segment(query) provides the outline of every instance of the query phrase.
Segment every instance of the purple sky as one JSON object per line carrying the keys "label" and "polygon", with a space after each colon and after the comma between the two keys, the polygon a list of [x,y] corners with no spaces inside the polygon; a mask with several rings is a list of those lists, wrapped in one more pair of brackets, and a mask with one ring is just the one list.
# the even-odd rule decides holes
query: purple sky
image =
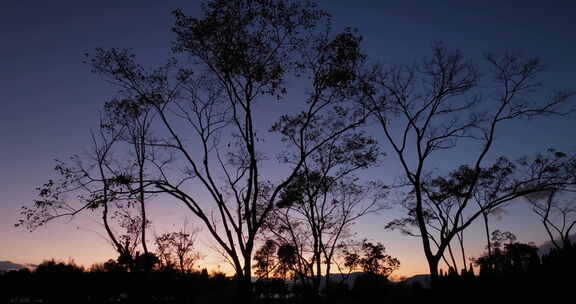
{"label": "purple sky", "polygon": [[[104,101],[114,96],[114,90],[82,65],[83,55],[97,47],[131,47],[145,65],[159,63],[165,58],[171,41],[172,9],[181,7],[188,15],[198,15],[198,1],[7,1],[0,1],[1,36],[4,40],[0,48],[0,228],[0,260],[9,260],[20,263],[37,263],[46,258],[67,260],[70,256],[83,265],[113,257],[113,249],[96,233],[102,229],[88,217],[69,223],[55,223],[32,234],[14,227],[21,205],[30,203],[35,196],[34,188],[53,177],[54,158],[64,159],[75,153],[82,153],[88,142],[87,132],[96,125],[97,114]],[[318,4],[333,14],[336,29],[355,26],[364,37],[364,46],[370,57],[385,63],[408,63],[426,54],[432,41],[443,40],[449,47],[461,49],[466,55],[477,58],[485,51],[518,50],[528,55],[541,57],[545,64],[544,83],[549,89],[566,88],[575,89],[576,53],[576,4],[572,1],[345,1],[321,0]],[[549,147],[575,151],[573,120],[563,119],[549,120],[510,126],[498,141],[499,152],[514,157],[541,151]],[[384,223],[395,213],[383,213],[368,218],[359,224],[356,230],[361,234],[384,243],[391,254],[400,257],[403,265],[400,273],[409,274],[426,272],[418,240],[383,230]],[[518,235],[520,241],[543,241],[544,231],[525,208],[517,206],[494,227],[510,230]],[[180,206],[153,206],[158,233],[179,226],[188,213]],[[389,176],[395,175],[394,159],[390,155],[383,164]],[[472,251],[480,253],[482,244],[470,242]],[[481,237],[476,231],[471,231],[470,239]],[[205,237],[204,243],[208,246],[210,239]],[[209,262],[216,264],[217,258]]]}

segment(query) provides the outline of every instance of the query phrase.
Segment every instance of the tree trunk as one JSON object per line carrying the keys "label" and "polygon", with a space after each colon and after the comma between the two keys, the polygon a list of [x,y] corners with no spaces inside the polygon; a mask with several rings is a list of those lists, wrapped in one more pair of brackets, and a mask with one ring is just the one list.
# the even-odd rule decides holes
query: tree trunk
{"label": "tree trunk", "polygon": [[251,251],[245,253],[244,260],[244,264],[243,271],[242,275],[238,279],[238,303],[253,303],[253,294],[251,276]]}
{"label": "tree trunk", "polygon": [[[467,265],[465,248],[464,243],[464,232],[463,230],[459,232],[455,235],[457,236],[461,252],[463,264],[463,270],[467,270]],[[461,223],[463,226],[463,218],[461,218]]]}
{"label": "tree trunk", "polygon": [[144,183],[144,173],[143,175],[144,168],[142,163],[140,163],[139,166],[139,198],[141,210],[141,241],[144,253],[148,255],[148,250],[146,242],[146,231],[147,219],[145,207]]}
{"label": "tree trunk", "polygon": [[459,238],[461,239],[459,240],[463,263],[463,269],[466,269],[467,267],[466,254],[464,245],[463,238]]}
{"label": "tree trunk", "polygon": [[438,267],[439,261],[440,260],[435,257],[427,257],[427,261],[429,266],[430,276],[430,280],[431,288],[436,289],[434,288],[438,288],[439,274]]}
{"label": "tree trunk", "polygon": [[[436,285],[439,277],[438,272],[438,264],[443,252],[438,252],[436,256],[433,254],[427,229],[426,225],[427,225],[426,221],[424,217],[421,188],[420,187],[421,184],[418,176],[414,182],[414,188],[416,196],[416,218],[421,237],[423,247],[426,258],[429,266],[431,283],[432,289]],[[419,176],[420,172],[416,175]]]}
{"label": "tree trunk", "polygon": [[452,262],[452,266],[451,267],[456,273],[458,270],[457,263],[454,256],[450,243],[449,242],[447,246],[449,254]]}
{"label": "tree trunk", "polygon": [[491,246],[490,233],[488,219],[488,215],[484,213],[482,213],[484,221],[485,230],[487,243],[488,257],[491,258],[492,256],[492,250]]}
{"label": "tree trunk", "polygon": [[330,277],[331,265],[331,260],[332,260],[331,258],[327,260],[326,267],[325,279],[326,285],[325,283],[325,288],[328,292],[326,293],[329,294],[331,290],[330,291],[331,285]]}
{"label": "tree trunk", "polygon": [[318,250],[316,258],[316,271],[314,285],[314,291],[313,289],[314,296],[315,298],[319,298],[320,293],[321,273],[321,264],[320,251],[318,247]]}

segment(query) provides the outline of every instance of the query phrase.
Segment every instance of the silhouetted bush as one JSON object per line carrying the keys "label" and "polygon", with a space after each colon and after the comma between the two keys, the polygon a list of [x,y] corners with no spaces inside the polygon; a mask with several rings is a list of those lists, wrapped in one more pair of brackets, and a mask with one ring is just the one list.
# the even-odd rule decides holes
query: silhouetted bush
{"label": "silhouetted bush", "polygon": [[[384,276],[368,273],[359,275],[349,290],[346,285],[333,282],[324,287],[322,298],[314,298],[309,287],[288,282],[280,279],[264,279],[254,283],[254,303],[398,303],[419,301],[450,303],[462,303],[469,299],[482,302],[515,302],[545,298],[551,301],[569,294],[573,284],[573,276],[576,271],[576,248],[572,245],[560,250],[555,248],[538,260],[533,256],[531,248],[520,246],[511,246],[501,254],[508,255],[506,267],[497,266],[503,271],[474,276],[469,270],[460,274],[456,272],[441,276],[433,290],[420,286],[391,282]],[[149,271],[131,271],[112,260],[92,266],[88,271],[72,263],[62,263],[51,260],[42,263],[33,271],[26,269],[0,273],[0,303],[78,303],[97,304],[160,303],[164,304],[191,303],[234,303],[240,283],[218,272],[210,274],[206,271],[183,273],[174,269],[158,267]]]}

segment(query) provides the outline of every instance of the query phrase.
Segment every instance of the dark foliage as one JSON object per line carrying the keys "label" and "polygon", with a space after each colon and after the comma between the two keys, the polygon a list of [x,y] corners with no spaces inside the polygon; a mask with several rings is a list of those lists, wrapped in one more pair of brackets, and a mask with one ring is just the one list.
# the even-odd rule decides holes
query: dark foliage
{"label": "dark foliage", "polygon": [[440,298],[448,296],[452,299],[469,299],[473,297],[475,301],[502,303],[506,302],[539,301],[553,302],[561,300],[569,300],[570,296],[568,292],[573,284],[574,276],[576,269],[576,250],[572,244],[563,249],[554,249],[547,254],[539,258],[536,248],[528,244],[516,243],[505,244],[503,250],[496,250],[493,254],[494,262],[491,271],[482,271],[479,276],[466,276],[450,275],[441,277],[438,287],[434,289],[434,294]]}
{"label": "dark foliage", "polygon": [[[1,303],[188,303],[233,303],[236,288],[240,287],[240,282],[219,273],[209,275],[207,271],[183,273],[174,268],[157,267],[150,271],[129,271],[114,259],[86,270],[72,263],[46,261],[32,271],[25,269],[0,273]],[[556,248],[539,258],[533,246],[519,243],[510,243],[495,251],[501,254],[500,265],[490,272],[483,272],[478,277],[467,271],[462,274],[452,272],[440,276],[438,283],[432,291],[417,283],[411,285],[389,281],[385,276],[374,273],[364,273],[359,275],[351,286],[334,283],[326,293],[327,298],[318,299],[332,303],[394,303],[406,301],[459,302],[472,298],[476,301],[496,302],[544,299],[551,301],[565,297],[570,289],[576,269],[576,247],[572,244],[562,249]],[[253,285],[255,303],[308,303],[306,295],[309,291],[303,286],[294,284],[288,279],[261,279]]]}

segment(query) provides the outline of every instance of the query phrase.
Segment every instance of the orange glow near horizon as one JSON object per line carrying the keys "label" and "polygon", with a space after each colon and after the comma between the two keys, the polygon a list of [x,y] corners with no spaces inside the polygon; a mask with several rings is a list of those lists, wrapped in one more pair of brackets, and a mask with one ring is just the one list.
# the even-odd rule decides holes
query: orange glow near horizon
{"label": "orange glow near horizon", "polygon": [[[31,233],[21,230],[7,236],[3,236],[3,241],[12,245],[3,247],[0,253],[0,259],[24,265],[36,265],[44,261],[53,260],[60,262],[73,262],[88,269],[94,264],[102,263],[110,259],[115,259],[117,254],[109,244],[101,237],[84,229],[78,229],[76,225],[64,223],[57,223]],[[197,269],[205,268],[210,272],[222,272],[229,276],[233,276],[234,272],[233,268],[208,246],[209,236],[203,235],[199,238],[198,249],[203,257],[196,266]],[[393,277],[407,277],[417,274],[427,273],[427,265],[422,261],[406,260],[400,257],[402,263],[400,269],[392,274]],[[25,250],[31,247],[35,250]]]}
{"label": "orange glow near horizon", "polygon": [[[88,269],[93,263],[100,263],[116,258],[117,254],[103,236],[103,228],[87,215],[71,222],[63,221],[51,223],[47,226],[31,233],[12,226],[8,229],[0,230],[0,238],[3,244],[9,244],[0,248],[0,260],[5,260],[20,264],[37,264],[43,261],[53,259],[58,261],[67,262],[72,260]],[[410,277],[414,275],[429,273],[427,264],[422,251],[419,239],[402,235],[396,232],[385,231],[381,225],[374,225],[375,222],[381,222],[383,214],[378,214],[367,218],[356,225],[355,230],[363,237],[376,242],[382,242],[386,248],[386,253],[401,260],[400,269],[392,273],[392,278]],[[201,232],[197,241],[198,249],[203,257],[199,262],[197,268],[206,268],[210,271],[223,272],[228,275],[233,275],[233,268],[210,247],[214,240],[205,232]],[[536,221],[518,221],[512,216],[498,223],[497,229],[501,229],[524,232],[518,235],[518,240],[522,242],[538,241],[546,239],[545,233],[541,227],[533,225]],[[150,237],[157,233],[179,230],[179,223],[183,222],[182,214],[187,214],[180,208],[167,208],[151,229]],[[472,229],[466,234],[468,258],[478,257],[483,251],[484,241],[480,227],[471,227]],[[529,211],[517,207],[512,213],[523,218],[528,218]],[[456,257],[459,263],[462,263],[461,258]]]}

